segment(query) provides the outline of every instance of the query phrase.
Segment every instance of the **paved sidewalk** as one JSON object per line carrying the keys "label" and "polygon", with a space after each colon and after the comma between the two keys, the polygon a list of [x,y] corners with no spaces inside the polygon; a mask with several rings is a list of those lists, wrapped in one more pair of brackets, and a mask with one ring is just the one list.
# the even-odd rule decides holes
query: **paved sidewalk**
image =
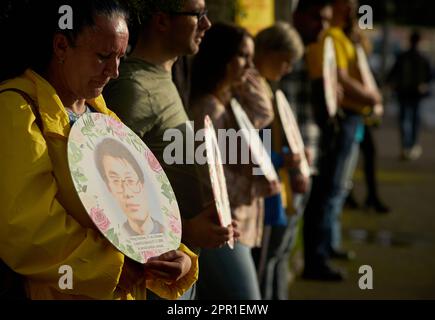
{"label": "paved sidewalk", "polygon": [[[423,152],[422,158],[413,162],[404,162],[399,160],[399,138],[395,120],[390,115],[380,129],[375,130],[378,153],[378,175],[380,186],[380,192],[384,201],[393,209],[388,215],[379,215],[362,211],[346,211],[343,216],[344,247],[357,251],[356,261],[336,263],[347,270],[349,277],[347,281],[340,283],[329,283],[303,280],[299,278],[290,286],[290,299],[435,299],[435,129],[432,125],[432,121],[427,122],[421,137]],[[361,265],[370,265],[373,269],[373,290],[361,290],[358,285],[359,275],[358,270]],[[365,199],[365,187],[362,178],[362,174],[359,170],[356,174],[355,191],[356,198],[361,202]],[[426,114],[435,115],[435,105],[432,110],[425,110]]]}

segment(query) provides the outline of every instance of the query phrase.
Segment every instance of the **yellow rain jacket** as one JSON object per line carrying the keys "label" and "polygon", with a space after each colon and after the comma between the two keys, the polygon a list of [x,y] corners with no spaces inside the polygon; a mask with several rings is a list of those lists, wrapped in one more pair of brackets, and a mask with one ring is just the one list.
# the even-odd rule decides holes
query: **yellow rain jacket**
{"label": "yellow rain jacket", "polygon": [[[76,192],[68,169],[67,152],[67,140],[70,130],[70,125],[67,113],[54,89],[47,81],[31,70],[27,70],[23,76],[5,82],[0,85],[0,91],[9,88],[15,88],[24,91],[35,101],[43,122],[43,135],[35,122],[35,117],[30,106],[22,96],[14,92],[8,91],[0,94],[0,205],[0,258],[14,271],[24,276],[28,295],[32,299],[146,299],[146,287],[165,299],[176,299],[192,286],[198,277],[198,257],[182,244],[180,248],[191,257],[192,267],[187,275],[175,283],[170,284],[158,279],[131,285],[119,282],[124,263],[124,256],[101,235],[92,222],[85,210]],[[59,268],[64,265],[71,266],[73,271],[73,290],[61,290],[59,286],[60,277]],[[107,109],[103,98],[101,96],[87,102],[97,111],[118,119],[114,113]]]}

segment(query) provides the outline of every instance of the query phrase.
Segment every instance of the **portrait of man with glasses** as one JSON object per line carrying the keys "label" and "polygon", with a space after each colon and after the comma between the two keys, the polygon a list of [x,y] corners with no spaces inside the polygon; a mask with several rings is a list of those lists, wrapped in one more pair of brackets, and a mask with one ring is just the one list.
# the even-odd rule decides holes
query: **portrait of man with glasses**
{"label": "portrait of man with glasses", "polygon": [[116,201],[127,219],[121,228],[121,233],[127,237],[140,236],[163,233],[164,229],[162,224],[152,217],[149,202],[152,201],[145,186],[144,172],[141,168],[131,152],[120,142],[114,139],[106,138],[99,143],[95,150],[95,158],[96,166],[109,191]]}

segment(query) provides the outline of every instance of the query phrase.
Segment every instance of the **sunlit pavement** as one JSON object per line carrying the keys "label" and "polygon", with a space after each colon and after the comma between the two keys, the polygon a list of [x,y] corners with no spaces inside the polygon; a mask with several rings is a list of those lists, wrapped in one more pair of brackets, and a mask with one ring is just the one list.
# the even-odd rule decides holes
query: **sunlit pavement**
{"label": "sunlit pavement", "polygon": [[[361,210],[346,210],[343,217],[344,248],[355,250],[357,257],[353,262],[334,262],[348,271],[348,279],[340,283],[329,283],[303,280],[299,276],[290,287],[290,299],[435,299],[435,102],[427,100],[423,106],[424,128],[420,141],[423,148],[423,156],[416,161],[406,162],[400,160],[399,136],[395,115],[395,111],[392,107],[388,110],[383,126],[375,131],[378,154],[380,194],[385,203],[392,208],[392,212],[386,215],[382,215]],[[358,284],[361,276],[358,269],[363,265],[370,265],[373,270],[373,290],[361,290]],[[365,186],[359,169],[355,179],[355,195],[359,203],[363,203],[365,196]]]}

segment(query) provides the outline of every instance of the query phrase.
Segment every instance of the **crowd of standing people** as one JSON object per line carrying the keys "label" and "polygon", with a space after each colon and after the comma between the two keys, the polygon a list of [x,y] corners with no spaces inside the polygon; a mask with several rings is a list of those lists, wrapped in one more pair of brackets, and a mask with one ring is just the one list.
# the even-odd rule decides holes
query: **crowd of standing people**
{"label": "crowd of standing people", "polygon": [[[42,3],[32,0],[21,0],[2,3],[1,31],[9,48],[0,57],[0,170],[3,174],[0,184],[0,253],[2,278],[10,280],[2,296],[24,296],[31,299],[230,299],[238,300],[288,299],[289,261],[303,220],[304,278],[325,281],[343,281],[347,274],[330,264],[331,259],[352,259],[355,254],[342,248],[340,216],[351,187],[361,141],[371,138],[365,120],[373,115],[375,105],[383,104],[381,92],[365,85],[358,68],[357,47],[363,40],[357,26],[357,2],[353,0],[304,0],[294,9],[292,23],[278,22],[254,35],[238,25],[209,21],[205,0],[65,0]],[[163,254],[142,265],[130,259],[113,247],[96,228],[80,202],[69,173],[66,146],[71,126],[86,113],[102,113],[124,123],[148,146],[162,166],[172,186],[180,211],[182,223],[182,243],[178,249]],[[273,181],[253,174],[254,163],[224,161],[223,167],[233,223],[225,227],[219,224],[207,167],[194,162],[166,164],[164,154],[170,142],[164,139],[166,130],[177,129],[183,136],[183,145],[193,131],[204,128],[204,117],[209,116],[216,130],[241,129],[231,105],[232,98],[238,100],[255,128],[272,134],[270,156],[279,180]],[[277,108],[277,90],[282,90],[291,103],[305,147],[297,153],[291,151]],[[338,106],[336,115],[328,113],[323,76],[323,54],[326,38],[332,39],[337,63],[337,85],[334,92]],[[415,115],[413,130],[406,127],[410,105],[417,103],[425,88],[422,84],[402,100],[403,157],[411,157],[418,153]],[[58,270],[63,264],[74,268],[74,289],[63,291],[58,286]],[[62,29],[59,25],[59,7],[70,4],[74,13],[73,29]],[[368,197],[367,204],[384,210],[376,193]],[[424,84],[429,82],[424,61],[420,60]],[[400,60],[418,59],[413,49]],[[408,67],[405,62],[393,69],[393,75]],[[301,168],[306,159],[310,169],[307,176]],[[243,147],[239,140],[236,147],[238,160]],[[226,245],[231,238],[236,240],[233,249]],[[410,41],[415,45],[418,40],[415,35]],[[119,192],[128,193],[123,185]],[[194,130],[188,123],[194,121]]]}

